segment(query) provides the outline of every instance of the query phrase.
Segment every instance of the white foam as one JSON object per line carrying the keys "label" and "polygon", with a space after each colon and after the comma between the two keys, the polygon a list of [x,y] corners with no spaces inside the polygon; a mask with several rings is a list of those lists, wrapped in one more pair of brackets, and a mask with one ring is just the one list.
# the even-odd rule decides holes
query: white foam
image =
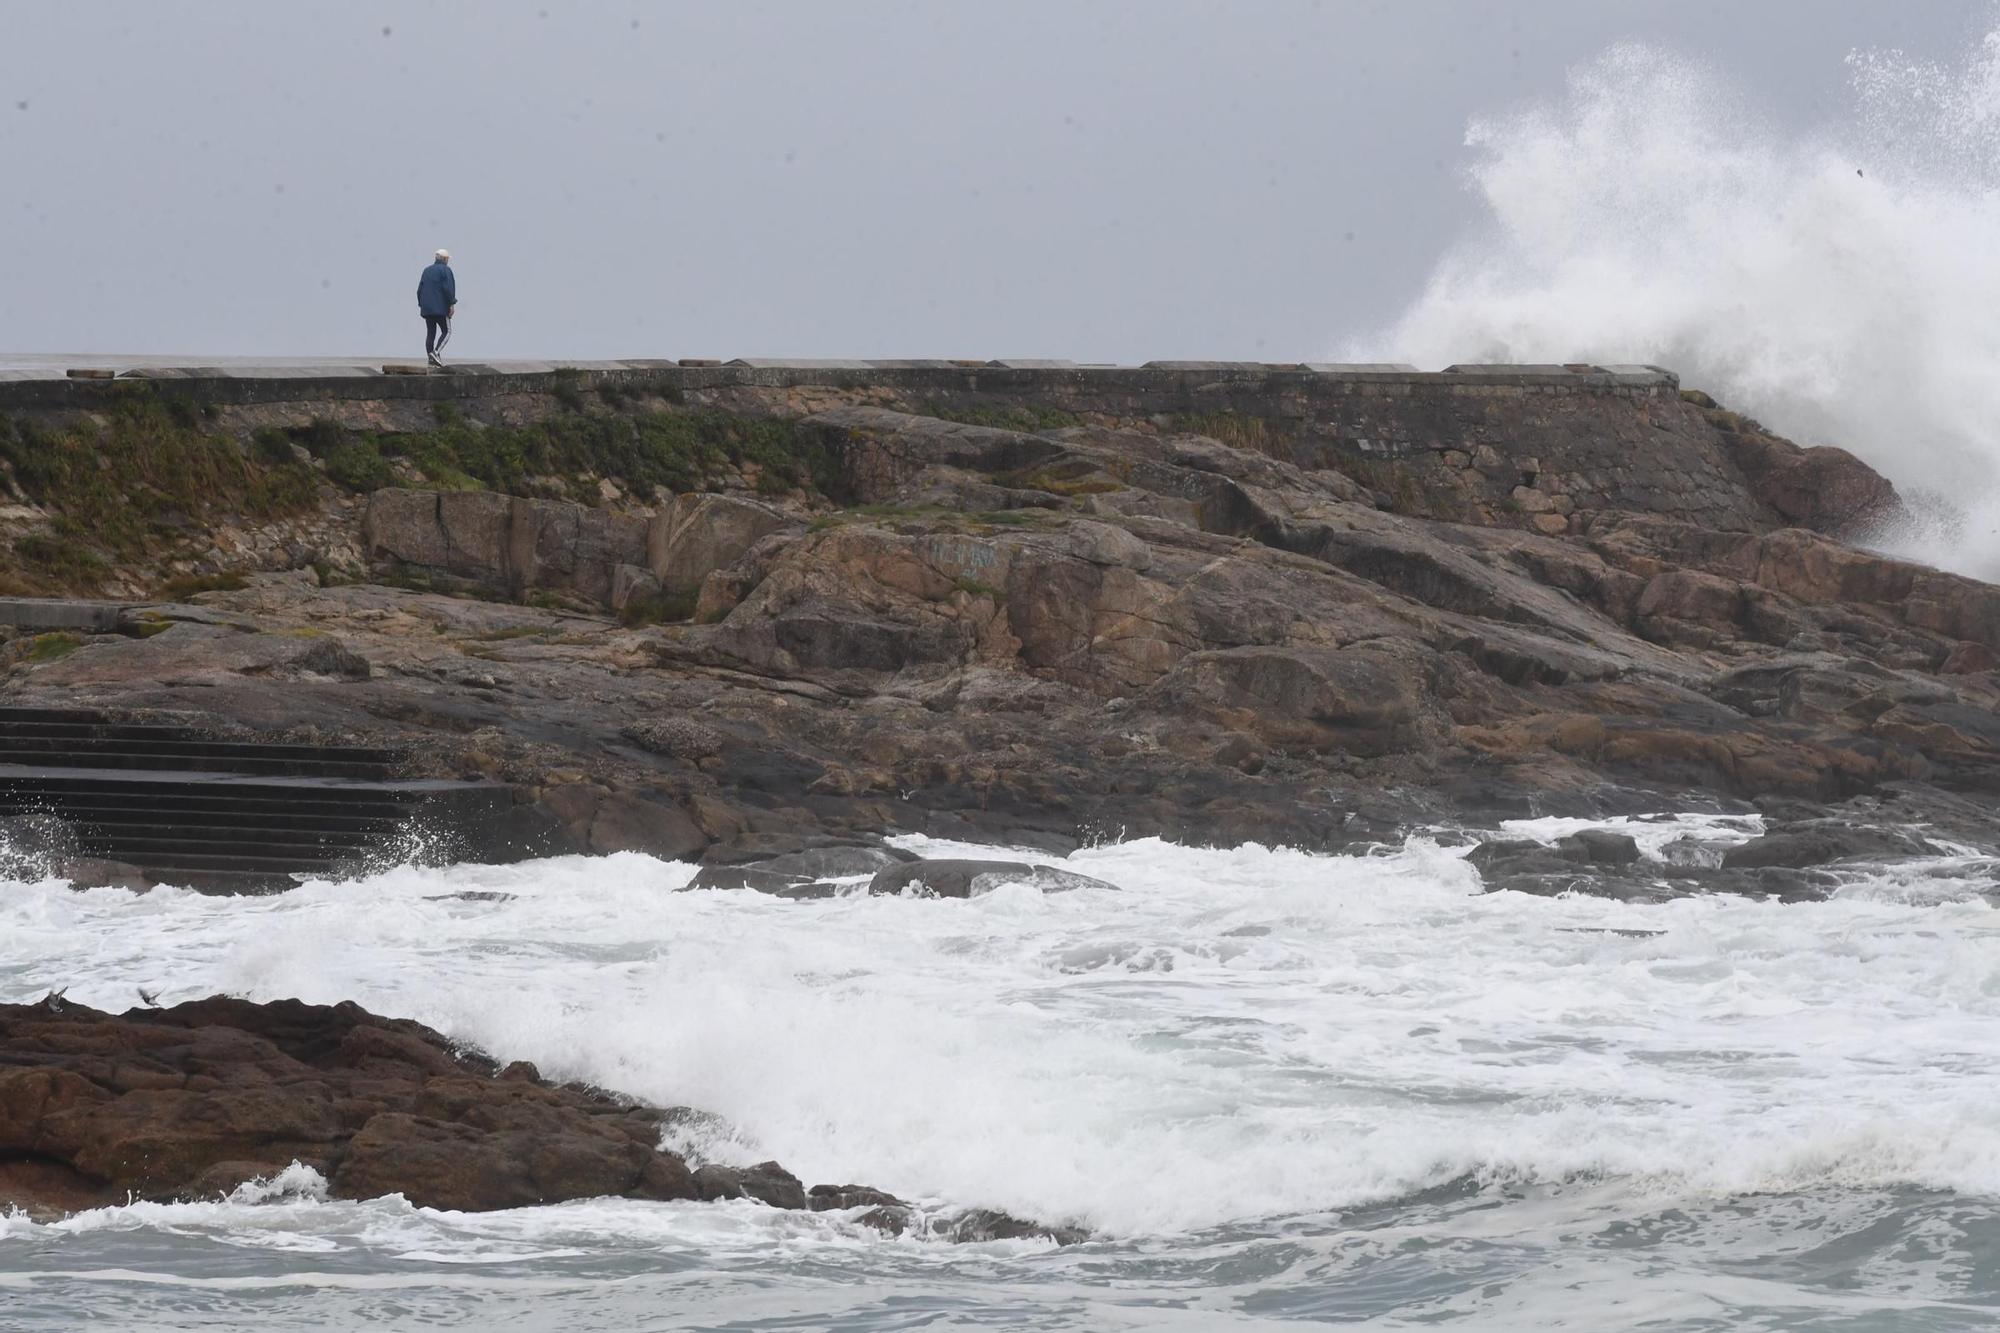
{"label": "white foam", "polygon": [[2000,574],[2000,344],[2000,252],[1990,242],[2000,227],[2000,32],[1976,44],[1955,68],[1909,61],[1896,52],[1860,52],[1849,62],[1854,97],[1841,115],[1801,132],[1780,131],[1759,114],[1754,97],[1693,60],[1641,46],[1619,46],[1572,72],[1567,96],[1474,121],[1466,140],[1476,157],[1469,176],[1487,220],[1443,257],[1422,293],[1391,327],[1359,339],[1338,354],[1438,365],[1473,360],[1647,362],[1670,366],[1729,405],[1803,441],[1848,446],[1909,491],[1929,494],[1921,524],[1884,538],[1904,553],[1980,576]]}
{"label": "white foam", "polygon": [[[1485,892],[1458,853],[1417,842],[1394,855],[1342,859],[1254,847],[1193,851],[1150,840],[1080,852],[1064,864],[1123,887],[1048,895],[1013,886],[970,901],[862,897],[797,903],[741,891],[676,892],[694,869],[633,855],[502,868],[400,869],[352,884],[313,884],[274,898],[224,899],[177,891],[77,894],[47,882],[0,889],[0,997],[28,1001],[57,986],[82,1003],[125,1009],[143,985],[167,1003],[218,991],[339,1001],[416,1019],[548,1072],[719,1113],[732,1129],[702,1150],[741,1161],[776,1156],[812,1183],[861,1181],[931,1203],[988,1206],[1130,1234],[1171,1233],[1393,1197],[1464,1174],[1529,1183],[1602,1176],[1641,1190],[1758,1191],[1837,1181],[1999,1190],[2000,922],[1983,898],[1991,870],[1853,890],[1836,902],[1789,905],[1707,897],[1654,906]],[[269,1217],[319,1208],[310,1181],[279,1179],[272,1202],[198,1205]],[[1700,819],[1629,827],[1638,832],[1729,831]],[[410,1247],[440,1251],[428,1222]],[[378,1215],[392,1231],[415,1209]],[[468,889],[513,895],[467,902]]]}

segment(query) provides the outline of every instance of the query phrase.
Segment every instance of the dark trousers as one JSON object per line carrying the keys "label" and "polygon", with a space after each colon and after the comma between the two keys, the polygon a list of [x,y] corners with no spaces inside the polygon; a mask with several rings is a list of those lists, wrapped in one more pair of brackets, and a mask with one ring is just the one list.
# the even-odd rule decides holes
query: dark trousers
{"label": "dark trousers", "polygon": [[427,314],[423,316],[426,327],[426,352],[428,356],[433,354],[444,345],[449,336],[449,316],[435,316]]}

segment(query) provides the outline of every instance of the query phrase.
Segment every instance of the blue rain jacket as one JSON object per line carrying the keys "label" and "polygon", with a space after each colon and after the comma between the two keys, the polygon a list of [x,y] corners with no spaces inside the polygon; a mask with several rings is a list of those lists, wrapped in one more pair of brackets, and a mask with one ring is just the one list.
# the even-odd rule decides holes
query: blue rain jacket
{"label": "blue rain jacket", "polygon": [[417,291],[421,315],[435,317],[447,317],[456,302],[455,280],[451,269],[447,263],[441,261],[433,263],[422,271]]}

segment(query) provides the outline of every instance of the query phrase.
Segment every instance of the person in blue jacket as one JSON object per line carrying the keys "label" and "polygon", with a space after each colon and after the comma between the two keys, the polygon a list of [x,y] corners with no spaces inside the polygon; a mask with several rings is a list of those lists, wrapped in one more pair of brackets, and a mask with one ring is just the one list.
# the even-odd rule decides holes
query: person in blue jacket
{"label": "person in blue jacket", "polygon": [[441,366],[440,352],[450,335],[450,321],[456,305],[455,278],[449,265],[450,255],[446,249],[440,248],[435,253],[434,262],[422,271],[417,291],[420,311],[426,326],[426,354],[430,366]]}

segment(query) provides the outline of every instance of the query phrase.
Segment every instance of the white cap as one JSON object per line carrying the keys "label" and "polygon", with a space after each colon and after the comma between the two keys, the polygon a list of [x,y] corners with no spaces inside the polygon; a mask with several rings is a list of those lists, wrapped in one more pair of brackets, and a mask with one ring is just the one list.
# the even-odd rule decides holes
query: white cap
{"label": "white cap", "polygon": [[442,248],[440,248],[435,251],[434,257],[438,260],[443,261],[448,261],[450,257],[449,250]]}

